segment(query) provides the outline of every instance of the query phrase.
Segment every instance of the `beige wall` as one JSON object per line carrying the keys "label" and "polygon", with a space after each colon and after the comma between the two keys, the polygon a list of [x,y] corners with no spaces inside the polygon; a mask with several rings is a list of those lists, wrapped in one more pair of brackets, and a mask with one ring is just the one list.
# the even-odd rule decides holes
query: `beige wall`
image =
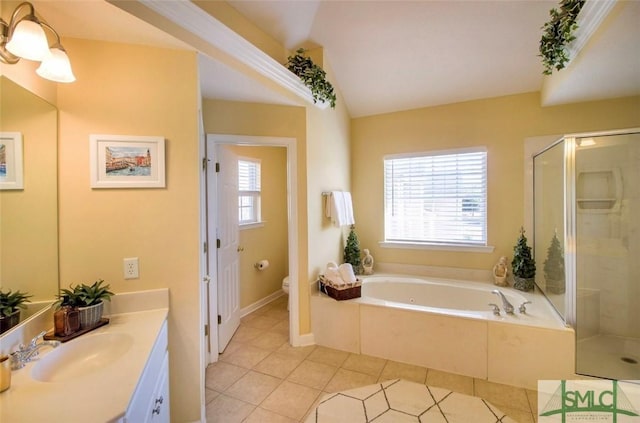
{"label": "beige wall", "polygon": [[[232,150],[237,156],[261,160],[261,218],[263,222],[261,226],[241,229],[239,241],[240,246],[243,250],[240,255],[239,271],[240,279],[240,307],[245,308],[272,294],[281,290],[283,278],[288,275],[287,189],[287,152],[285,147],[275,147],[232,146]],[[270,266],[261,272],[255,269],[254,264],[263,259],[269,260]]]}
{"label": "beige wall", "polygon": [[53,106],[22,87],[4,77],[0,77],[0,132],[19,132],[22,136],[23,155],[22,157],[24,190],[0,190],[0,288],[26,292],[32,296],[31,301],[51,301],[58,292],[58,237],[57,214],[57,110]]}
{"label": "beige wall", "polygon": [[[361,246],[370,249],[377,262],[385,262],[482,269],[489,270],[501,255],[512,257],[519,229],[523,224],[524,138],[536,136],[635,127],[640,126],[640,97],[636,97],[541,108],[539,93],[529,93],[360,118],[352,120],[353,187],[355,216],[358,227]],[[378,243],[383,240],[383,157],[387,154],[460,148],[486,145],[488,152],[488,243],[496,247],[493,254],[489,254],[380,248]]]}
{"label": "beige wall", "polygon": [[[60,116],[59,169],[60,278],[62,286],[104,278],[116,292],[136,291],[162,287],[170,288],[169,339],[172,422],[197,421],[200,417],[200,387],[204,364],[200,362],[200,324],[199,259],[200,255],[199,194],[198,82],[196,54],[190,52],[66,38],[64,44],[73,63],[77,81],[72,84],[58,84],[58,104]],[[164,136],[166,143],[166,189],[91,189],[89,185],[89,134],[146,135]],[[124,257],[139,257],[140,279],[124,281],[122,273]]]}

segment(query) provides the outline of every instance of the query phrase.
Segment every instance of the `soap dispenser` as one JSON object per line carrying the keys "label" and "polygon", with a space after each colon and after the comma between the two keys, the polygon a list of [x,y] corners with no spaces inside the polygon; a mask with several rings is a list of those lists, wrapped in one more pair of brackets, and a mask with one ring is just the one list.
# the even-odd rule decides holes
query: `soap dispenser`
{"label": "soap dispenser", "polygon": [[75,308],[68,306],[63,306],[54,313],[54,332],[56,336],[65,337],[70,335],[78,331],[80,327],[79,311]]}

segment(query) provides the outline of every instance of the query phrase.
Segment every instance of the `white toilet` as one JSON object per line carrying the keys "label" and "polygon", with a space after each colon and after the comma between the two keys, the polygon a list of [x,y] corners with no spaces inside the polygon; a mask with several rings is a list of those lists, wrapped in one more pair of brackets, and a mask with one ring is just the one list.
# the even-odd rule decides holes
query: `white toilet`
{"label": "white toilet", "polygon": [[[282,287],[283,292],[288,296],[289,294],[289,276],[285,276],[287,277],[283,278]],[[287,299],[287,310],[289,310],[289,299]]]}

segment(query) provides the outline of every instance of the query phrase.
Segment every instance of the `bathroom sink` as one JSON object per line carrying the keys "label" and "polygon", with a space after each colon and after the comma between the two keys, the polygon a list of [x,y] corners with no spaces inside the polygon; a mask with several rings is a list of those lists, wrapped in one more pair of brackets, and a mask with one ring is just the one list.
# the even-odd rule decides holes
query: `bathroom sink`
{"label": "bathroom sink", "polygon": [[123,357],[129,350],[133,344],[133,339],[130,335],[121,333],[102,333],[83,336],[63,344],[43,356],[32,369],[31,376],[36,380],[44,382],[66,382],[103,369]]}

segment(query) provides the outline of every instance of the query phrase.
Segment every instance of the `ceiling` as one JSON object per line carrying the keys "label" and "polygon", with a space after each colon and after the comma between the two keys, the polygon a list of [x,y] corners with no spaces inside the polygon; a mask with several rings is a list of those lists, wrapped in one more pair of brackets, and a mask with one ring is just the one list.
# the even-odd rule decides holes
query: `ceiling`
{"label": "ceiling", "polygon": [[[335,83],[339,88],[351,116],[356,117],[436,105],[542,90],[547,78],[543,78],[538,46],[542,26],[548,19],[550,8],[557,7],[558,1],[534,0],[403,1],[399,0],[371,1],[301,0],[275,1],[231,0],[228,4],[290,50],[303,46],[308,48],[322,46]],[[562,71],[545,97],[546,105],[640,94],[640,18],[640,1],[619,1],[586,47],[568,68]],[[33,1],[38,12],[64,36],[180,48],[191,47],[102,0]],[[283,104],[290,104],[292,100],[282,96],[215,60],[204,57],[200,66],[202,94],[208,98]]]}

